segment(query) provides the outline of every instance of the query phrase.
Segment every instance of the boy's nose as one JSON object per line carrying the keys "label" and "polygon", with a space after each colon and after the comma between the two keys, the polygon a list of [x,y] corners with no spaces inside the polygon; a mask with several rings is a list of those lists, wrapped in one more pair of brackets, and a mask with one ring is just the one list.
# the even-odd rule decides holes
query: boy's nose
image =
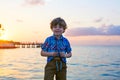
{"label": "boy's nose", "polygon": [[56,25],[56,28],[60,28],[60,25]]}

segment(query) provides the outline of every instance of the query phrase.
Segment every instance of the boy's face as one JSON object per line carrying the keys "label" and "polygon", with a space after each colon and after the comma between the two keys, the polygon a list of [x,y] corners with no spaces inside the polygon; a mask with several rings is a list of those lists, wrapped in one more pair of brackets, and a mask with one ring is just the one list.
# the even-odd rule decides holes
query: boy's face
{"label": "boy's face", "polygon": [[61,26],[58,24],[55,26],[53,26],[52,30],[55,36],[61,36],[64,31],[63,26]]}

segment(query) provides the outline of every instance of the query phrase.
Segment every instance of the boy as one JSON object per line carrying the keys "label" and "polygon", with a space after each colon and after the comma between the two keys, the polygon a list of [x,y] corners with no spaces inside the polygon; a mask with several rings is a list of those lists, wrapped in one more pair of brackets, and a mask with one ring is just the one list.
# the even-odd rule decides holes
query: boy
{"label": "boy", "polygon": [[48,57],[47,58],[47,63],[45,67],[45,71],[44,80],[52,80],[54,79],[54,75],[56,76],[56,80],[66,80],[66,74],[67,70],[65,69],[67,69],[66,62],[66,58],[70,58],[72,55],[71,51],[71,47],[69,41],[64,37],[62,35],[65,31],[67,27],[66,23],[62,18],[58,17],[58,18],[53,19],[50,24],[50,27],[53,33],[53,35],[47,38],[42,46],[41,55],[42,56]]}

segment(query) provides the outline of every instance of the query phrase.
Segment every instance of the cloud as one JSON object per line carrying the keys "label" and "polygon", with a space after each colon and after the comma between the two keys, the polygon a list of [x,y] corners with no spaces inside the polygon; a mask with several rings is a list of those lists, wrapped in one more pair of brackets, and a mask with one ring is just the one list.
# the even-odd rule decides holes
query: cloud
{"label": "cloud", "polygon": [[102,21],[103,19],[104,18],[99,18],[93,21],[97,23]]}
{"label": "cloud", "polygon": [[82,27],[70,29],[68,29],[66,33],[65,34],[65,35],[70,36],[78,36],[91,35],[120,35],[120,25],[117,26],[113,25],[109,25],[107,26],[103,26],[98,28],[92,27]]}
{"label": "cloud", "polygon": [[25,0],[25,3],[29,5],[44,5],[45,4],[45,0]]}
{"label": "cloud", "polygon": [[112,25],[114,26],[110,26],[107,31],[107,34],[110,35],[120,35],[120,26],[116,26]]}

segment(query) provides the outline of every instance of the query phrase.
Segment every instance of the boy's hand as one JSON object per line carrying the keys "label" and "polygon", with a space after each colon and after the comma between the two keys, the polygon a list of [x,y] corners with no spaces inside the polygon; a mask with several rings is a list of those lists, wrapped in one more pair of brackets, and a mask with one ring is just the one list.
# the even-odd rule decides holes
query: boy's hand
{"label": "boy's hand", "polygon": [[62,52],[60,54],[61,57],[66,57],[66,54]]}
{"label": "boy's hand", "polygon": [[52,52],[51,55],[53,56],[57,56],[58,53],[56,52]]}

